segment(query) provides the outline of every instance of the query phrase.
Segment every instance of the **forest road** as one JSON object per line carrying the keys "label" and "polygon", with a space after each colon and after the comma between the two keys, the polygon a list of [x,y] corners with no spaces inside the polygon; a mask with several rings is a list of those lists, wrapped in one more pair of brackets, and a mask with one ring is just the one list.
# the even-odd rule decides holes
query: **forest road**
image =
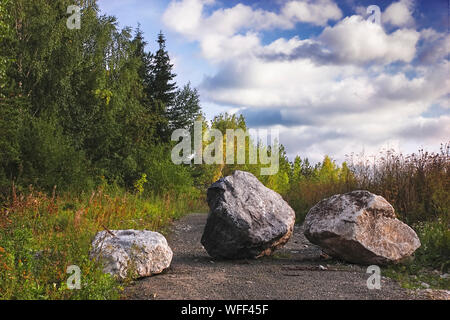
{"label": "forest road", "polygon": [[208,214],[189,214],[174,223],[171,227],[167,239],[174,253],[171,267],[161,274],[138,280],[124,289],[124,299],[168,299],[180,300],[189,299],[193,300],[224,299],[242,300],[253,299],[257,300],[340,299],[374,300],[383,299],[395,300],[418,299],[414,292],[401,288],[394,280],[381,276],[381,289],[368,289],[367,281],[371,274],[366,273],[367,267],[340,262],[333,259],[323,260],[320,248],[312,244],[304,237],[302,226],[296,224],[292,237],[284,247],[276,251],[273,256],[252,260],[218,260],[211,258],[201,244],[200,241]]}

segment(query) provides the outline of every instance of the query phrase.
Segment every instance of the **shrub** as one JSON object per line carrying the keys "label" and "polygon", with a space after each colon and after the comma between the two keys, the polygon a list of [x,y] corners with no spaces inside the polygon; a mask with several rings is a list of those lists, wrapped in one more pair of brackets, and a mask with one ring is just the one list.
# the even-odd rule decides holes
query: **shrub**
{"label": "shrub", "polygon": [[421,223],[416,224],[414,227],[421,241],[421,247],[416,251],[415,255],[416,263],[426,267],[432,267],[441,270],[443,274],[447,272],[450,265],[450,230],[448,221],[444,221],[443,219],[439,219],[436,221]]}
{"label": "shrub", "polygon": [[17,174],[17,186],[27,186],[31,184],[44,191],[50,192],[56,185],[58,190],[65,191],[69,190],[74,191],[88,190],[93,187],[92,172],[90,172],[90,166],[84,156],[83,152],[75,150],[68,138],[64,136],[60,127],[56,124],[46,120],[36,119],[29,121],[28,125],[23,127],[21,131],[20,141],[21,155],[21,169]]}

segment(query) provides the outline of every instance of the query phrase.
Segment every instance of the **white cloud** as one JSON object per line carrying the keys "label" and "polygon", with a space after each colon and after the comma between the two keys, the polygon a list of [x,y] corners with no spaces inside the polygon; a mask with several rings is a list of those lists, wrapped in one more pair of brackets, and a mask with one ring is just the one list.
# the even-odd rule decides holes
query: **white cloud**
{"label": "white cloud", "polygon": [[[376,153],[379,148],[389,143],[399,146],[415,146],[425,143],[438,145],[450,136],[449,116],[444,114],[433,118],[422,116],[432,105],[446,103],[450,94],[450,79],[448,75],[450,64],[447,59],[449,36],[430,29],[414,30],[411,2],[403,1],[390,5],[382,15],[383,21],[396,28],[389,32],[380,25],[367,21],[358,15],[347,17],[332,26],[326,26],[328,21],[340,19],[342,12],[332,1],[292,1],[282,4],[279,14],[239,4],[229,9],[218,9],[206,16],[204,8],[206,2],[198,0],[184,0],[171,3],[163,16],[167,25],[190,40],[199,42],[203,57],[217,66],[217,73],[205,79],[200,89],[203,101],[214,107],[214,113],[222,106],[230,110],[240,109],[248,113],[254,124],[267,127],[276,126],[281,128],[280,138],[290,155],[302,154],[318,162],[325,153],[344,161],[344,155],[365,148],[366,152]],[[267,45],[262,44],[262,34],[265,30],[293,28],[298,21],[324,26],[320,35],[307,39],[293,37],[289,39],[280,38]]]}
{"label": "white cloud", "polygon": [[202,40],[200,44],[204,57],[212,61],[217,62],[227,60],[231,60],[237,57],[249,56],[253,55],[256,49],[260,47],[260,40],[256,33],[249,32],[244,35],[236,35],[228,37],[219,34],[213,35],[206,35]]}
{"label": "white cloud", "polygon": [[419,48],[418,57],[421,63],[428,64],[433,64],[438,63],[444,60],[449,58],[450,54],[450,33],[440,33],[430,28],[426,28],[421,31],[421,40],[423,41]]}
{"label": "white cloud", "polygon": [[412,15],[412,11],[414,5],[412,0],[399,0],[401,1],[395,2],[388,6],[381,16],[381,22],[386,23],[399,27],[410,26],[414,25],[414,19]]}
{"label": "white cloud", "polygon": [[305,22],[321,26],[325,26],[329,20],[338,20],[342,17],[342,13],[338,6],[333,2],[329,0],[320,0],[316,1],[307,0],[303,1],[291,1],[286,4],[282,9],[283,15],[294,21]]}
{"label": "white cloud", "polygon": [[390,34],[386,34],[381,26],[366,20],[360,16],[355,15],[346,18],[334,26],[325,28],[319,38],[323,42],[336,54],[339,60],[356,63],[372,61],[386,63],[390,63],[394,61],[400,61],[409,62],[414,58],[416,50],[416,44],[419,39],[420,35],[417,31],[410,29],[400,29]]}
{"label": "white cloud", "polygon": [[213,12],[210,16],[205,18],[204,22],[207,32],[212,32],[224,35],[231,35],[242,29],[264,30],[276,28],[285,29],[289,29],[294,26],[291,20],[287,19],[287,17],[271,12],[259,9],[255,10],[248,6],[241,4],[237,4],[236,6],[226,9],[219,9]]}
{"label": "white cloud", "polygon": [[168,27],[194,41],[200,41],[203,55],[212,61],[219,62],[231,57],[237,56],[236,52],[243,51],[247,52],[251,48],[255,48],[259,43],[257,32],[274,29],[293,29],[297,22],[302,22],[325,26],[328,20],[338,20],[342,15],[340,9],[330,0],[322,0],[314,2],[309,0],[291,1],[285,4],[279,13],[258,9],[242,4],[229,8],[216,10],[209,15],[204,14],[205,7],[211,1],[197,0],[183,0],[179,1],[172,1],[163,15],[163,21]]}
{"label": "white cloud", "polygon": [[186,36],[194,37],[201,26],[204,1],[198,0],[186,0],[182,1],[172,1],[164,13],[163,18],[164,23],[168,26],[173,30]]}
{"label": "white cloud", "polygon": [[[317,65],[306,59],[291,61],[274,61],[270,62],[253,59],[226,65],[226,73],[220,81],[221,73],[205,81],[201,96],[220,105],[244,106],[258,118],[252,122],[267,128],[277,125],[282,125],[281,142],[285,145],[290,155],[298,154],[307,155],[317,162],[325,154],[332,155],[340,160],[344,160],[344,155],[356,151],[360,152],[363,145],[367,153],[374,153],[388,142],[394,141],[399,146],[412,145],[413,140],[416,146],[424,144],[436,147],[450,137],[450,127],[449,116],[444,115],[434,118],[425,118],[421,115],[432,105],[450,93],[450,80],[447,74],[450,66],[448,62],[444,62],[431,68],[425,68],[417,72],[417,77],[409,79],[402,73],[391,74],[378,67],[370,69],[355,66]],[[270,118],[261,120],[265,115]]]}
{"label": "white cloud", "polygon": [[254,9],[251,7],[240,3],[233,7],[224,9],[217,9],[210,16],[205,16],[203,12],[204,7],[213,2],[202,0],[183,0],[179,1],[172,1],[165,12],[163,18],[166,25],[181,33],[192,36],[207,33],[219,33],[223,35],[231,35],[242,29],[266,30],[275,28],[290,29],[294,27],[295,23],[302,22],[325,26],[329,20],[337,20],[342,17],[342,13],[338,6],[330,0],[320,0],[316,1],[308,0],[299,0],[287,2],[282,8],[279,14],[273,12],[260,9]]}

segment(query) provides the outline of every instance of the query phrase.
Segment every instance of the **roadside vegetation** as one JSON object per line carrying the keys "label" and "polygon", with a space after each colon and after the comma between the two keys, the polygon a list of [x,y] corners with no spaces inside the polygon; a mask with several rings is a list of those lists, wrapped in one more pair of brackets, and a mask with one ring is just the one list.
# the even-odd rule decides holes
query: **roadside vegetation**
{"label": "roadside vegetation", "polygon": [[[387,151],[368,162],[364,156],[352,155],[340,165],[327,155],[320,163],[313,164],[306,158],[297,157],[289,162],[284,146],[280,144],[279,171],[274,175],[260,175],[261,159],[254,164],[218,165],[213,164],[175,165],[171,159],[171,151],[175,144],[170,138],[173,130],[182,128],[192,132],[195,121],[202,121],[204,131],[211,127],[225,133],[227,129],[248,129],[243,115],[221,114],[207,122],[201,110],[199,92],[189,84],[177,84],[163,32],[155,36],[157,40],[147,43],[141,29],[119,28],[114,17],[100,15],[95,1],[76,1],[82,8],[81,30],[71,30],[66,27],[67,7],[74,4],[73,0],[0,0],[0,146],[0,299],[119,299],[123,284],[102,273],[100,264],[89,259],[90,243],[96,232],[108,229],[147,229],[164,233],[172,221],[189,212],[206,212],[205,191],[211,183],[237,169],[252,172],[268,187],[280,193],[297,213],[297,222],[301,223],[310,208],[325,197],[358,189],[365,189],[385,197],[395,208],[399,218],[414,228],[422,241],[415,260],[405,265],[393,267],[385,271],[408,287],[424,281],[433,287],[449,288],[448,279],[439,277],[448,271],[450,256],[449,214],[450,202],[450,167],[449,144],[443,145],[439,154],[422,151],[406,156]],[[71,264],[81,267],[82,290],[67,290],[67,270]],[[271,154],[271,148],[247,138],[245,151],[253,146]]]}
{"label": "roadside vegetation", "polygon": [[[376,156],[368,158],[361,155],[350,155],[347,162],[340,167],[335,164],[326,157],[324,161],[312,168],[303,161],[297,158],[291,166],[295,170],[291,172],[292,178],[285,197],[295,210],[299,223],[303,220],[310,207],[322,199],[337,193],[347,192],[358,189],[368,190],[384,197],[393,205],[399,219],[411,226],[419,236],[422,246],[415,252],[415,259],[396,266],[387,267],[383,272],[387,275],[399,281],[406,288],[429,288],[450,289],[450,281],[448,274],[450,262],[450,143],[441,145],[440,153],[430,153],[420,149],[416,154],[406,155],[400,154],[388,149]],[[296,162],[300,172],[308,173],[296,179],[295,167]]]}
{"label": "roadside vegetation", "polygon": [[[89,259],[90,244],[97,231],[108,229],[146,229],[165,233],[168,225],[184,213],[198,210],[205,211],[204,202],[197,190],[187,193],[157,196],[147,193],[142,194],[125,192],[119,189],[108,186],[99,186],[95,191],[77,196],[69,193],[56,196],[30,190],[23,194],[13,192],[11,202],[8,207],[2,209],[0,213],[0,299],[116,299],[120,297],[121,289],[125,283],[120,283],[103,272],[100,264]],[[67,280],[70,275],[65,272],[70,265],[77,265],[81,270],[81,290],[71,290],[67,289]]]}

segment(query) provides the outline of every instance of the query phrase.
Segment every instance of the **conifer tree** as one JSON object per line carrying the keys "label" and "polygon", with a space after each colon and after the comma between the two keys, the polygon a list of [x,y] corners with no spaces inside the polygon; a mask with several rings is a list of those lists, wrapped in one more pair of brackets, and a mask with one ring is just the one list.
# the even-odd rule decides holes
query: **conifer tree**
{"label": "conifer tree", "polygon": [[151,80],[150,87],[153,99],[161,102],[167,107],[173,106],[172,105],[176,95],[176,83],[173,81],[176,76],[172,71],[173,65],[171,63],[169,55],[166,49],[166,39],[162,32],[159,32],[157,41],[159,48],[152,58]]}
{"label": "conifer tree", "polygon": [[170,58],[166,48],[166,40],[162,32],[159,32],[157,42],[159,47],[155,54],[148,54],[145,58],[144,62],[146,75],[144,79],[144,84],[146,95],[150,102],[150,107],[155,125],[156,129],[156,138],[163,143],[168,142],[170,136],[168,128],[169,122],[167,115],[167,108],[172,106],[176,93],[176,83],[173,81],[176,75],[172,72],[173,64],[171,64]]}
{"label": "conifer tree", "polygon": [[200,116],[202,115],[201,110],[199,93],[196,88],[191,88],[190,82],[183,87],[183,89],[176,90],[176,95],[174,99],[173,105],[168,108],[169,127],[171,130],[180,129],[190,129],[194,126],[194,121]]}

